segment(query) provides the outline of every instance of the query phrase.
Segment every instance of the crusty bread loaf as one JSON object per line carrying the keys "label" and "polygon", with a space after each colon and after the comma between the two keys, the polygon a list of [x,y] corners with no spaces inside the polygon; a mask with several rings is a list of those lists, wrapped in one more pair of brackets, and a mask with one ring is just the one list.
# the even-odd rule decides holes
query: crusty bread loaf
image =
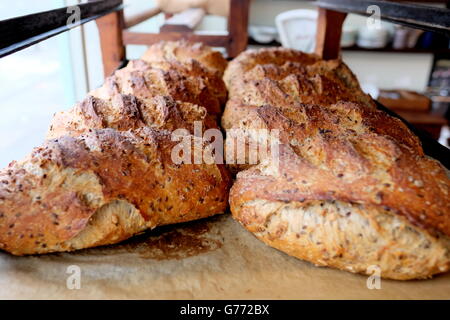
{"label": "crusty bread loaf", "polygon": [[189,62],[194,59],[210,71],[215,72],[222,76],[224,71],[227,66],[227,62],[221,53],[213,50],[209,47],[201,43],[197,43],[193,44],[185,40],[175,41],[177,42],[169,41],[161,42],[151,46],[141,58],[146,61],[151,62],[166,60],[176,60],[184,63]]}
{"label": "crusty bread loaf", "polygon": [[[2,249],[17,255],[67,251],[118,242],[146,229],[166,224],[176,223],[203,218],[226,211],[229,182],[228,175],[222,165],[174,164],[171,158],[173,147],[178,143],[171,140],[171,133],[167,131],[157,131],[144,127],[136,130],[122,132],[112,129],[94,130],[90,133],[76,137],[65,136],[46,142],[22,162],[14,162],[0,173],[0,242]],[[193,145],[192,153],[204,151]]]}
{"label": "crusty bread loaf", "polygon": [[[195,158],[211,151],[204,141],[183,145],[183,152],[190,151],[191,164],[174,161],[173,152],[177,152],[180,141],[196,141],[201,138],[192,136],[196,124],[202,129],[217,128],[216,116],[221,110],[226,98],[226,89],[219,73],[205,68],[194,57],[188,58],[188,53],[208,52],[207,47],[193,45],[190,52],[187,43],[183,42],[184,51],[180,61],[174,60],[179,56],[154,58],[152,62],[134,61],[107,79],[104,86],[90,93],[88,97],[69,111],[56,114],[50,127],[47,140],[22,161],[12,163],[0,172],[0,248],[16,255],[37,254],[61,251],[68,251],[120,242],[147,229],[167,224],[184,222],[222,213],[226,210],[231,179],[223,164],[195,164]],[[176,129],[185,129],[184,134]]]}
{"label": "crusty bread loaf", "polygon": [[[324,266],[334,267],[353,272],[370,274],[378,266],[382,277],[401,280],[430,277],[434,274],[448,271],[450,267],[450,179],[442,165],[424,155],[420,142],[401,121],[377,110],[372,103],[365,103],[356,83],[352,85],[356,97],[345,102],[334,103],[343,98],[341,89],[312,93],[317,104],[303,104],[311,91],[307,77],[293,83],[302,90],[284,90],[286,103],[282,100],[258,99],[243,97],[238,89],[232,93],[222,120],[224,127],[239,128],[246,132],[251,129],[279,130],[279,152],[276,158],[267,157],[259,164],[239,173],[230,193],[230,205],[233,217],[265,243],[296,257]],[[272,74],[283,74],[286,65],[274,62]],[[251,70],[265,67],[258,65],[247,69],[243,77],[258,73]],[[347,88],[349,76],[345,76],[340,88]],[[240,65],[247,66],[252,64],[241,57]],[[228,86],[236,80],[229,77]],[[271,61],[265,58],[264,63],[270,65]],[[295,74],[295,68],[288,71]],[[265,57],[266,53],[259,51]]]}

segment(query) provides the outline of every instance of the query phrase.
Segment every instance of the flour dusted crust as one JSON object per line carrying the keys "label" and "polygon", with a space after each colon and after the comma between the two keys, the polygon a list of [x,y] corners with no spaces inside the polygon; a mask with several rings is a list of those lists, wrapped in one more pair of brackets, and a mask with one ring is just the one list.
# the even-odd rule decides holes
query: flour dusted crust
{"label": "flour dusted crust", "polygon": [[[195,124],[202,129],[217,128],[216,115],[221,112],[227,93],[220,74],[205,67],[194,56],[187,60],[187,52],[174,57],[147,62],[140,60],[134,61],[108,78],[102,87],[91,92],[88,97],[70,110],[56,114],[49,129],[47,140],[22,161],[15,161],[0,172],[0,249],[16,255],[39,254],[66,251],[117,243],[149,228],[199,219],[222,213],[226,210],[231,179],[223,164],[178,164],[173,161],[172,153],[179,140],[174,139],[174,134],[181,138],[178,129],[185,129],[184,139],[194,140]],[[192,143],[190,156],[201,155],[209,147],[205,144]],[[204,52],[203,61],[210,61],[208,48],[192,44],[192,53]],[[189,44],[182,42],[180,46],[189,51]]]}
{"label": "flour dusted crust", "polygon": [[[226,128],[242,129],[244,133],[252,129],[279,130],[280,153],[278,159],[266,158],[253,167],[247,164],[244,171],[239,172],[230,194],[230,205],[233,217],[265,243],[296,257],[324,266],[328,266],[359,273],[371,273],[370,266],[379,266],[382,277],[401,280],[430,277],[434,274],[448,271],[450,264],[450,181],[446,171],[440,163],[425,156],[419,141],[402,122],[376,109],[372,102],[365,103],[366,96],[360,90],[356,80],[340,61],[320,62],[316,57],[281,49],[245,53],[231,63],[225,74],[225,81],[230,89],[230,97],[221,124]],[[321,73],[309,74],[303,71],[314,65],[340,65],[339,72],[327,70],[324,74],[335,82],[329,89],[321,91],[314,89],[326,87]],[[283,63],[283,55],[292,60],[296,61]]]}

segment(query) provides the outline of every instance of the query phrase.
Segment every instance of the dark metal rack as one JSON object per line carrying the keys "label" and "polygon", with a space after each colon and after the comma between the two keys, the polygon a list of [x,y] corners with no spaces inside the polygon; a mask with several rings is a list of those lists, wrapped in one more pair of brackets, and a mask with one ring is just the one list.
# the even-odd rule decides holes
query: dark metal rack
{"label": "dark metal rack", "polygon": [[450,9],[435,7],[434,6],[411,3],[385,1],[379,0],[318,0],[316,3],[319,7],[340,12],[360,14],[368,16],[372,14],[367,12],[368,6],[377,5],[380,9],[381,19],[413,28],[426,30],[435,32],[450,36]]}
{"label": "dark metal rack", "polygon": [[78,5],[77,6],[80,10],[80,21],[76,21],[71,24],[67,24],[69,18],[71,14],[70,7],[61,8],[6,20],[0,21],[0,58],[21,50],[37,43],[81,25],[116,11],[123,10],[122,1],[118,0],[101,1],[101,0]]}

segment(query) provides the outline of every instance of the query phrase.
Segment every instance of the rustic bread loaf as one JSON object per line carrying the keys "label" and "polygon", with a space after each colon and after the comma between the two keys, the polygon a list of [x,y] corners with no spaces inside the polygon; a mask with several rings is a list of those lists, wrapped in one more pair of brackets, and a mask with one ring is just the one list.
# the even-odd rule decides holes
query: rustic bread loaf
{"label": "rustic bread loaf", "polygon": [[235,218],[264,242],[299,258],[308,260],[318,265],[336,267],[353,272],[372,273],[371,266],[379,266],[382,277],[396,279],[426,278],[434,274],[447,271],[450,267],[450,204],[448,200],[450,189],[450,181],[444,169],[439,163],[424,156],[416,138],[412,136],[403,124],[380,111],[369,111],[365,108],[346,103],[342,103],[331,107],[297,105],[290,110],[264,106],[259,108],[260,119],[271,129],[280,129],[280,152],[277,161],[268,159],[259,165],[239,173],[230,195],[231,210]]}
{"label": "rustic bread loaf", "polygon": [[[181,54],[182,62],[163,57],[152,62],[134,61],[107,80],[104,86],[94,91],[83,101],[70,110],[55,115],[45,143],[20,162],[15,161],[0,172],[0,248],[16,255],[39,254],[62,251],[69,251],[119,242],[147,229],[162,225],[195,220],[226,211],[231,178],[222,164],[196,164],[195,159],[211,153],[211,147],[193,135],[195,125],[200,125],[201,129],[217,128],[216,116],[207,112],[219,113],[226,98],[226,89],[218,72],[205,69],[196,59],[187,59],[188,45],[182,42],[186,53]],[[181,140],[195,142],[183,147],[183,152],[188,152],[191,163],[181,163],[173,157]],[[207,52],[206,47],[192,45],[192,52]]]}
{"label": "rustic bread loaf", "polygon": [[[183,222],[203,218],[225,211],[230,180],[223,166],[217,165],[175,164],[170,157],[176,142],[171,140],[171,133],[167,131],[156,131],[147,127],[123,132],[112,129],[94,130],[88,134],[75,137],[65,136],[46,142],[23,161],[12,163],[0,172],[0,248],[16,255],[37,254],[59,251],[68,251],[119,242],[147,229],[162,225]],[[193,144],[191,153],[204,151]]]}
{"label": "rustic bread loaf", "polygon": [[[307,90],[285,90],[285,98],[289,103],[249,98],[243,102],[240,93],[236,90],[226,108],[222,121],[224,127],[241,128],[244,136],[251,129],[277,130],[279,134],[279,150],[277,158],[267,157],[259,164],[239,173],[230,193],[230,205],[233,217],[267,244],[294,256],[321,266],[329,266],[353,272],[371,274],[377,266],[383,278],[402,279],[428,278],[434,274],[448,271],[450,267],[450,180],[445,169],[436,161],[426,157],[418,140],[402,122],[374,108],[373,103],[365,103],[357,98],[334,104],[336,91],[329,90],[314,94],[320,103],[304,104],[309,91],[308,77],[294,85]],[[283,66],[274,68],[283,74]],[[354,84],[355,95],[361,95]],[[252,70],[246,69],[245,78]],[[247,61],[241,65],[252,64]]]}
{"label": "rustic bread loaf", "polygon": [[189,62],[194,59],[207,69],[213,72],[215,72],[222,76],[224,71],[227,66],[227,62],[221,53],[213,50],[209,47],[201,43],[197,43],[193,44],[184,40],[179,41],[165,41],[152,45],[140,59],[150,62],[165,60],[176,60],[184,63]]}

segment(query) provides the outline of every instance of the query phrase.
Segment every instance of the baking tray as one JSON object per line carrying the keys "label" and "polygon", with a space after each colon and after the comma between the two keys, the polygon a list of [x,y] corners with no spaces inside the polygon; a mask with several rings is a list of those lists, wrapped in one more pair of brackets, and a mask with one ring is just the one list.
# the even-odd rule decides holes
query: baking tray
{"label": "baking tray", "polygon": [[[369,289],[367,285],[368,277],[323,267],[318,267],[285,254],[264,244],[247,231],[227,214],[189,223],[158,228],[118,245],[83,250],[71,253],[62,253],[40,256],[18,257],[0,252],[0,299],[193,299],[450,299],[450,274],[441,275],[429,280],[407,281],[381,280],[381,289]],[[70,278],[70,266],[80,269],[80,289],[68,289],[67,282]]]}

